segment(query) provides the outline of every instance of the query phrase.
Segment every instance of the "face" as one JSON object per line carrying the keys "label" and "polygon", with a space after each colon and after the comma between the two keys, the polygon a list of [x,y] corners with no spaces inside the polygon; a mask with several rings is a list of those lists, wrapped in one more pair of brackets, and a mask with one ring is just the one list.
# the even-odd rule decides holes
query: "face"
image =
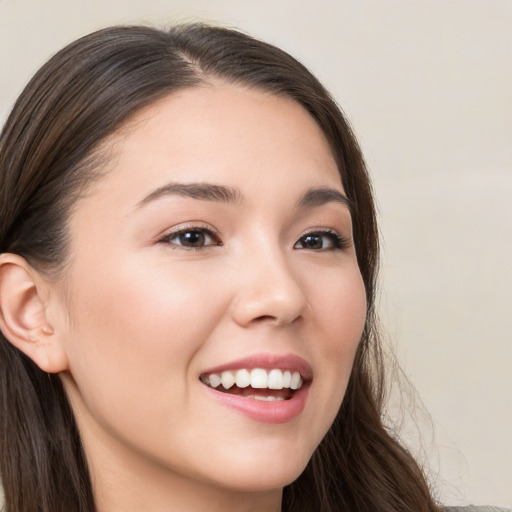
{"label": "face", "polygon": [[245,492],[278,489],[296,479],[329,428],[341,403],[365,320],[365,293],[352,242],[351,217],[337,168],[324,135],[308,113],[294,101],[230,85],[211,85],[175,93],[146,109],[112,138],[113,156],[106,173],[77,204],[69,220],[71,260],[63,283],[68,292],[62,301],[64,344],[70,368],[61,375],[78,421],[93,474],[106,465],[122,473],[142,468],[154,478],[165,478]]}

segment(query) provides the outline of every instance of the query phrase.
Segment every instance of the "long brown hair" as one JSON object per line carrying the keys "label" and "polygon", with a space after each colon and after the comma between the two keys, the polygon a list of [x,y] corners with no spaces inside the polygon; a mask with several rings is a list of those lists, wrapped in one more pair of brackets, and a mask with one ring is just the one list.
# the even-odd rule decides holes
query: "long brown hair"
{"label": "long brown hair", "polygon": [[[26,258],[32,265],[56,279],[65,265],[67,250],[66,222],[70,209],[87,185],[101,174],[101,143],[139,110],[173,91],[207,82],[210,77],[292,98],[303,106],[317,122],[329,142],[352,207],[354,238],[359,266],[366,288],[368,308],[365,328],[358,350],[346,395],[336,419],[302,475],[283,490],[283,511],[420,512],[437,510],[419,466],[381,422],[384,397],[384,370],[376,325],[374,301],[378,259],[378,235],[371,187],[361,152],[349,126],[330,95],[306,68],[282,50],[236,31],[201,25],[186,25],[165,31],[139,26],[106,28],[70,44],[44,65],[23,91],[6,123],[0,138],[0,252],[14,252]],[[10,512],[94,512],[95,504],[87,464],[73,414],[58,376],[46,374],[0,335],[0,470],[4,488],[6,509]]]}

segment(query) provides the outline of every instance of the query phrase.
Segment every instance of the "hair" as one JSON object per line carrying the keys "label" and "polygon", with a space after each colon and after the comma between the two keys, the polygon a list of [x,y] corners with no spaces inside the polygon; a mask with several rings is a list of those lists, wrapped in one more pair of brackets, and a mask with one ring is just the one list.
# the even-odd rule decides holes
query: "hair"
{"label": "hair", "polygon": [[[335,421],[298,479],[284,488],[282,510],[298,512],[348,510],[352,512],[432,512],[438,510],[419,465],[382,422],[385,397],[384,366],[376,324],[375,295],[379,248],[375,210],[370,182],[359,146],[347,121],[327,91],[303,65],[282,50],[233,30],[202,25],[184,25],[165,30],[139,26],[106,28],[75,41],[51,58],[34,76],[17,101],[0,135],[0,251],[19,254],[38,270],[58,279],[68,256],[67,220],[72,207],[93,180],[101,176],[102,142],[143,108],[178,89],[194,87],[215,79],[296,100],[316,120],[329,143],[351,206],[354,240],[358,262],[365,286],[368,306],[365,326],[344,399]],[[96,508],[87,463],[74,417],[58,375],[47,375],[0,334],[0,469],[7,512],[94,512]]]}

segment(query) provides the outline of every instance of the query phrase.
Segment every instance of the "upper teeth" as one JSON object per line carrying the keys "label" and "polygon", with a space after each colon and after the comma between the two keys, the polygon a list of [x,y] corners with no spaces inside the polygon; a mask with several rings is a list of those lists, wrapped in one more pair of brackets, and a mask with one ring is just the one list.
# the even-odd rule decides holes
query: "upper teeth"
{"label": "upper teeth", "polygon": [[259,368],[255,368],[250,371],[246,369],[242,369],[234,371],[224,371],[220,374],[216,373],[212,373],[206,376],[201,379],[204,383],[216,389],[221,384],[225,389],[229,389],[235,384],[241,388],[245,388],[249,386],[256,389],[278,389],[289,388],[293,390],[301,389],[303,382],[300,373],[296,371],[292,372],[287,370],[285,371],[278,369],[267,370]]}

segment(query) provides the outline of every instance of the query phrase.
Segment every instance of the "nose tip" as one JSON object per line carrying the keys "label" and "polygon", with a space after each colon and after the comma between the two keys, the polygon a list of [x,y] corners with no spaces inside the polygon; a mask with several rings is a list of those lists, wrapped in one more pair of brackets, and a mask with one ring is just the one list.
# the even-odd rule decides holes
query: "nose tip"
{"label": "nose tip", "polygon": [[274,266],[273,272],[268,272],[268,268],[262,269],[253,276],[247,275],[240,280],[236,296],[232,304],[232,315],[236,323],[245,327],[250,325],[266,323],[278,327],[288,325],[297,321],[303,316],[307,306],[306,296],[300,284],[285,266]]}

